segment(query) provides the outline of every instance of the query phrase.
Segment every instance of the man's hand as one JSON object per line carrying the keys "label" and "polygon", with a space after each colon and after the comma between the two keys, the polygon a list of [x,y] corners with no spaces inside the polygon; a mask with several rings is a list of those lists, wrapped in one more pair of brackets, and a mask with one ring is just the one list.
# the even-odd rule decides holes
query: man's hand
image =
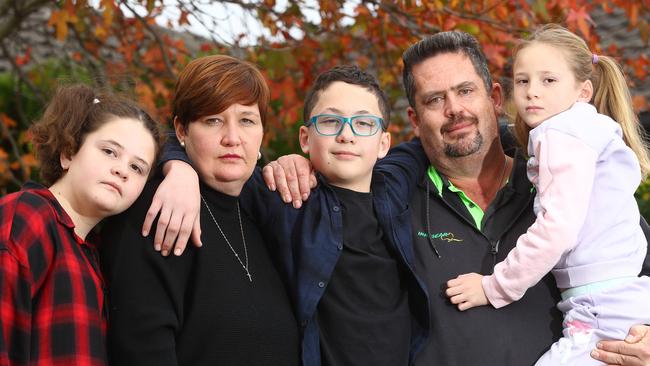
{"label": "man's hand", "polygon": [[292,203],[295,208],[301,207],[303,201],[307,200],[311,189],[315,187],[317,183],[315,174],[308,159],[296,154],[279,157],[276,161],[272,161],[263,168],[263,176],[266,184],[271,191],[275,191],[276,189],[285,203]]}
{"label": "man's hand", "polygon": [[448,281],[447,286],[446,295],[449,297],[452,304],[456,304],[459,310],[462,311],[475,307],[489,304],[482,286],[482,280],[483,276],[476,273],[470,273],[461,275],[454,279]]}
{"label": "man's hand", "polygon": [[165,178],[157,188],[150,207],[146,215],[142,230],[142,235],[147,236],[156,217],[160,214],[157,225],[154,241],[155,250],[162,251],[162,255],[167,256],[173,249],[175,255],[181,255],[184,250],[191,235],[192,240],[196,247],[201,247],[200,210],[200,196],[198,175],[190,165],[181,161],[173,160],[165,163],[163,170]]}
{"label": "man's hand", "polygon": [[609,366],[617,365],[630,366],[650,366],[650,326],[646,325],[636,325],[631,328],[625,341],[600,341],[597,346],[598,348],[590,353],[593,358],[606,363]]}

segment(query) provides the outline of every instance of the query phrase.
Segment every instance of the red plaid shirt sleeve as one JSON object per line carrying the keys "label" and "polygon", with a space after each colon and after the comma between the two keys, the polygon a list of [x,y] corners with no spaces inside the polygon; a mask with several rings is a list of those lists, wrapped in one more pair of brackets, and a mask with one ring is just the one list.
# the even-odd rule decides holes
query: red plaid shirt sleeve
{"label": "red plaid shirt sleeve", "polygon": [[102,279],[97,269],[95,249],[75,235],[72,221],[49,191],[41,186],[31,184],[19,192],[5,196],[0,202],[0,365],[106,365],[105,337],[106,325]]}

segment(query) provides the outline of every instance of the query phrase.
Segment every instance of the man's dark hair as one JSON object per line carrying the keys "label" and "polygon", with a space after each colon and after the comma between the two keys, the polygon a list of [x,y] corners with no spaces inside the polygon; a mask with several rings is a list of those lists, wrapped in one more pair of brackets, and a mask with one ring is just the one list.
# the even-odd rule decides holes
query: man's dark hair
{"label": "man's dark hair", "polygon": [[332,68],[320,74],[307,94],[305,98],[303,113],[303,121],[308,122],[312,111],[318,100],[321,91],[325,90],[333,83],[339,81],[363,87],[377,97],[378,103],[384,122],[384,127],[388,127],[390,120],[390,107],[386,96],[380,87],[375,77],[363,71],[357,65],[341,65]]}
{"label": "man's dark hair", "polygon": [[446,53],[460,53],[466,55],[471,61],[477,73],[482,79],[489,93],[492,89],[492,80],[486,58],[476,38],[467,33],[458,31],[448,31],[439,33],[427,37],[412,45],[403,53],[402,58],[404,66],[403,73],[403,83],[408,100],[411,107],[415,109],[415,81],[413,75],[413,68],[420,63],[432,57]]}

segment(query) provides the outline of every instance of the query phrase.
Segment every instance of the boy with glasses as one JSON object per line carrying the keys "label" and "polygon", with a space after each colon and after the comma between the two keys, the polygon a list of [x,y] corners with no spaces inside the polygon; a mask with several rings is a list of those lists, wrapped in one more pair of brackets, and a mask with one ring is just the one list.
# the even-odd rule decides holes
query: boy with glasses
{"label": "boy with glasses", "polygon": [[[300,127],[299,139],[301,148],[309,157],[318,175],[319,184],[299,210],[283,203],[277,193],[268,190],[258,170],[241,194],[241,205],[258,223],[277,258],[277,262],[288,284],[302,332],[302,359],[304,365],[409,365],[426,338],[428,319],[428,300],[422,281],[416,277],[407,203],[396,194],[394,187],[404,187],[418,169],[396,168],[391,175],[372,174],[377,160],[385,156],[390,146],[390,135],[387,131],[391,111],[386,98],[375,79],[355,66],[339,66],[325,72],[318,77],[305,99],[304,114],[305,125]],[[167,179],[188,180],[187,176],[173,178],[171,170]],[[168,154],[165,158],[185,159],[181,156]],[[420,163],[422,171],[427,163],[424,158]]]}

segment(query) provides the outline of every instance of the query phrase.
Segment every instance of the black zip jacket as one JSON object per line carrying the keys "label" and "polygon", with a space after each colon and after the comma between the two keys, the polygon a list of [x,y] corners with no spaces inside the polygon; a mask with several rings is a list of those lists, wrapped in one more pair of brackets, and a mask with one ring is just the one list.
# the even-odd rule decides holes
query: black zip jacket
{"label": "black zip jacket", "polygon": [[[461,274],[472,272],[491,274],[495,264],[503,260],[519,238],[535,220],[532,205],[535,192],[527,178],[525,160],[515,153],[515,163],[507,184],[499,193],[485,213],[480,231],[476,226],[472,217],[456,193],[448,190],[448,181],[443,176],[443,190],[441,195],[425,173],[429,163],[418,139],[410,142],[398,145],[378,164],[377,169],[391,169],[391,166],[409,161],[413,168],[421,171],[417,187],[410,200],[410,206],[417,274],[425,280],[430,298],[429,308],[431,316],[430,337],[416,360],[416,365],[434,366],[501,365],[532,365],[561,335],[562,314],[555,307],[560,297],[552,276],[548,275],[527,291],[522,299],[498,310],[490,306],[483,306],[461,312],[449,301],[444,293],[447,281]],[[650,257],[646,257],[642,274],[650,274]],[[647,238],[650,231],[643,218],[642,225]]]}

